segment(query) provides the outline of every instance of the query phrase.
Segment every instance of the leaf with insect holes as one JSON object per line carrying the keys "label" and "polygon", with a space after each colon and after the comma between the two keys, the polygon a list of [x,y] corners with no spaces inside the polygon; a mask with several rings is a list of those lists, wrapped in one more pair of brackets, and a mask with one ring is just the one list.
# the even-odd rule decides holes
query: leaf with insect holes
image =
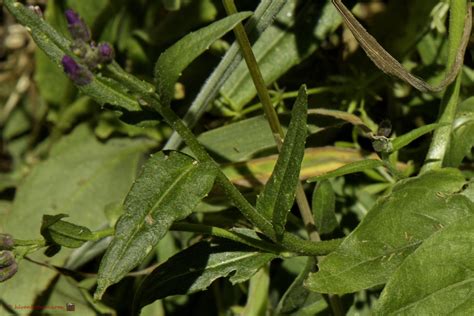
{"label": "leaf with insect holes", "polygon": [[208,26],[187,35],[160,55],[154,70],[156,86],[158,95],[163,106],[168,106],[170,103],[174,94],[174,87],[183,70],[194,60],[210,47],[209,46],[226,33],[233,29],[235,25],[251,15],[250,11],[235,14],[215,22]]}
{"label": "leaf with insect holes", "polygon": [[456,169],[444,169],[436,171],[430,171],[420,176],[400,181],[394,186],[390,194],[378,200],[362,221],[352,233],[348,235],[338,248],[323,259],[319,265],[319,272],[310,274],[305,283],[308,288],[316,292],[341,294],[353,292],[379,285],[384,284],[403,261],[408,256],[430,236],[462,218],[474,214],[474,203],[461,193],[466,182],[461,172]]}
{"label": "leaf with insect holes", "polygon": [[220,240],[211,242],[200,242],[178,253],[159,266],[150,274],[145,279],[141,284],[135,296],[134,307],[141,308],[159,299],[173,295],[194,293],[198,291],[203,291],[215,280],[219,278],[226,277],[232,273],[230,280],[233,284],[246,281],[256,273],[260,267],[277,257],[274,253],[265,253],[241,244],[225,240]]}
{"label": "leaf with insect holes", "polygon": [[[4,2],[6,7],[15,18],[23,25],[28,28],[32,37],[36,43],[55,64],[60,67],[62,58],[66,55],[74,56],[70,49],[71,42],[60,34],[52,27],[43,20],[35,13],[20,3],[13,0],[5,0]],[[141,108],[135,97],[125,92],[127,90],[118,82],[102,76],[94,76],[94,79],[88,84],[78,87],[80,91],[91,97],[100,104],[108,104],[131,111],[139,111]]]}
{"label": "leaf with insect holes", "polygon": [[299,91],[298,97],[292,111],[292,118],[277,161],[274,170],[263,191],[258,198],[256,206],[257,210],[265,216],[272,219],[274,229],[277,235],[281,235],[285,230],[286,218],[294,202],[296,186],[299,180],[299,176],[301,164],[304,154],[306,135],[307,99],[306,89],[303,85]]}
{"label": "leaf with insect holes", "polygon": [[189,215],[200,201],[211,190],[216,174],[215,166],[210,163],[199,163],[190,157],[178,152],[172,152],[168,155],[162,152],[155,154],[146,162],[140,175],[132,187],[124,202],[125,213],[121,216],[116,225],[115,235],[101,262],[98,274],[98,286],[94,296],[99,300],[107,287],[121,280],[126,274],[140,263],[166,233],[174,221],[183,219]]}

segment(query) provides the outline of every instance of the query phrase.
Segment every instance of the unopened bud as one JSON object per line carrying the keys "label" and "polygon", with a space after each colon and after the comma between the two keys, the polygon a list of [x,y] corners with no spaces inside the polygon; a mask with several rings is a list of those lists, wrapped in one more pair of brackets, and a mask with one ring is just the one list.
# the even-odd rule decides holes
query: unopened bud
{"label": "unopened bud", "polygon": [[72,81],[77,85],[81,86],[89,84],[93,80],[93,75],[91,71],[84,67],[78,64],[71,56],[65,55],[62,60],[62,64],[65,72]]}
{"label": "unopened bud", "polygon": [[91,33],[89,28],[79,15],[79,14],[74,11],[68,8],[65,12],[66,19],[68,24],[68,29],[71,35],[74,40],[82,40],[88,43],[91,39]]}
{"label": "unopened bud", "polygon": [[98,49],[100,60],[101,63],[106,64],[112,61],[114,57],[114,50],[112,46],[108,43],[99,43],[98,48]]}

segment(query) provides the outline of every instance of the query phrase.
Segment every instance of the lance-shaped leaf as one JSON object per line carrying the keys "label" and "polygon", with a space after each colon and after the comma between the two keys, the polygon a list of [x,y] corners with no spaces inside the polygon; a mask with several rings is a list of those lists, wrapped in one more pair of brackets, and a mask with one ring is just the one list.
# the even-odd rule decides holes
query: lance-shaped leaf
{"label": "lance-shaped leaf", "polygon": [[423,243],[426,238],[461,218],[465,217],[474,213],[474,203],[461,193],[466,180],[458,169],[443,169],[441,170],[428,172],[420,176],[400,181],[393,188],[391,194],[380,199],[368,213],[359,225],[341,244],[337,250],[323,259],[319,265],[320,271],[310,275],[306,282],[306,286],[310,289],[317,292],[342,294],[361,290],[385,283],[391,275],[407,256]]}
{"label": "lance-shaped leaf", "polygon": [[293,205],[296,187],[299,180],[299,175],[301,164],[304,154],[304,148],[306,136],[307,100],[306,88],[303,85],[300,90],[292,112],[292,118],[286,135],[284,139],[283,145],[273,172],[263,191],[258,198],[256,206],[258,211],[268,218],[272,220],[275,231],[279,236],[285,231],[285,227],[287,215]]}
{"label": "lance-shaped leaf", "polygon": [[[12,15],[23,25],[27,28],[35,42],[58,67],[60,67],[62,58],[66,55],[74,56],[70,49],[70,41],[64,37],[37,15],[34,11],[27,8],[20,3],[13,0],[4,0],[5,5]],[[111,104],[125,109],[129,111],[137,111],[141,109],[134,97],[124,92],[126,89],[119,83],[110,79],[100,76],[94,76],[94,79],[89,83],[78,87],[83,93],[88,95],[101,104]]]}
{"label": "lance-shaped leaf", "polygon": [[184,294],[188,294],[204,290],[216,279],[227,276],[233,273],[230,280],[233,284],[246,281],[256,273],[259,268],[271,260],[278,257],[274,254],[261,252],[247,246],[233,242],[227,241],[219,241],[218,243],[200,242],[176,254],[154,270],[143,282],[140,286],[135,296],[134,306],[141,308],[157,300],[171,295]]}
{"label": "lance-shaped leaf", "polygon": [[193,33],[190,33],[164,52],[159,58],[155,66],[155,78],[158,95],[163,106],[168,106],[170,103],[174,94],[174,87],[183,70],[196,58],[209,48],[210,45],[226,33],[233,29],[235,25],[244,19],[250,16],[252,12],[244,12],[235,14],[218,21]]}
{"label": "lance-shaped leaf", "polygon": [[356,161],[343,166],[337,169],[324,174],[319,176],[313,177],[307,180],[309,182],[321,181],[329,179],[335,177],[354,173],[376,168],[384,165],[382,160],[368,159],[366,160]]}
{"label": "lance-shaped leaf", "polygon": [[428,239],[413,254],[408,257],[392,276],[381,295],[373,315],[472,315],[474,311],[474,293],[472,289],[474,285],[474,216],[470,216],[450,225],[444,230],[434,234]]}
{"label": "lance-shaped leaf", "polygon": [[61,220],[69,215],[65,214],[59,214],[54,216],[50,215],[43,215],[43,220],[41,228],[41,233],[48,242],[67,247],[72,248],[76,248],[81,246],[84,242],[94,239],[94,234],[87,227],[81,226]]}
{"label": "lance-shaped leaf", "polygon": [[324,180],[317,184],[314,190],[312,198],[312,210],[316,225],[320,234],[326,234],[331,233],[334,229],[338,227],[338,222],[335,215],[335,194],[331,184],[328,180]]}
{"label": "lance-shaped leaf", "polygon": [[208,163],[199,163],[188,156],[174,151],[168,155],[161,152],[152,156],[145,165],[141,174],[132,187],[124,202],[124,208],[125,212],[117,222],[115,236],[101,262],[98,277],[98,287],[95,294],[95,299],[100,299],[107,287],[119,281],[143,259],[166,233],[174,221],[183,219],[189,215],[204,196],[209,192],[212,187],[216,173],[215,167]]}
{"label": "lance-shaped leaf", "polygon": [[435,124],[431,124],[420,127],[411,131],[392,140],[393,151],[397,151],[409,144],[413,141],[422,136],[432,131],[437,128],[446,125],[442,123],[433,123]]}

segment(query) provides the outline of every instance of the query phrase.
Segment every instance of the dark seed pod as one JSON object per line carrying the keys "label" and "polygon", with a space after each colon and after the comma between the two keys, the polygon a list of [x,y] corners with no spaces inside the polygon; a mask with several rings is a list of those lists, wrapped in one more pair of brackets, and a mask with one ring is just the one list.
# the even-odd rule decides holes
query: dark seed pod
{"label": "dark seed pod", "polygon": [[14,263],[15,263],[15,258],[12,252],[10,251],[0,251],[0,268],[8,267]]}
{"label": "dark seed pod", "polygon": [[15,275],[18,269],[18,266],[16,262],[14,262],[14,263],[6,267],[2,268],[0,268],[0,282],[3,282],[9,279]]}
{"label": "dark seed pod", "polygon": [[62,63],[64,71],[73,82],[78,85],[81,86],[89,84],[93,80],[93,75],[91,71],[84,67],[78,64],[71,56],[65,55],[62,59]]}
{"label": "dark seed pod", "polygon": [[66,19],[68,24],[68,29],[71,35],[74,40],[81,40],[88,43],[91,39],[91,33],[89,28],[79,15],[79,14],[74,11],[68,8],[65,12]]}
{"label": "dark seed pod", "polygon": [[12,236],[8,234],[0,234],[0,250],[9,250],[13,249],[14,245],[14,242]]}

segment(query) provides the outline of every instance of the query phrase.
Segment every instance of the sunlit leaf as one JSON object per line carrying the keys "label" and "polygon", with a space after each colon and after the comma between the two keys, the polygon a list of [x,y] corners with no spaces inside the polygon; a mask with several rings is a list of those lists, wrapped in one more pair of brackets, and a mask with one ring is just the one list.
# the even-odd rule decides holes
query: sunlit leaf
{"label": "sunlit leaf", "polygon": [[474,253],[472,249],[474,242],[474,216],[470,216],[454,223],[445,229],[434,234],[428,239],[412,254],[404,261],[389,280],[383,291],[374,311],[374,315],[470,315],[474,313],[474,293],[472,289],[474,285]]}
{"label": "sunlit leaf", "polygon": [[311,274],[306,281],[306,286],[310,289],[317,292],[342,294],[361,290],[385,283],[406,257],[422,244],[425,239],[459,219],[474,213],[474,203],[460,193],[465,183],[464,176],[456,169],[444,169],[428,172],[420,176],[400,181],[393,188],[391,194],[380,199],[357,227],[342,243],[337,250],[323,259],[319,265],[319,272]]}
{"label": "sunlit leaf", "polygon": [[379,160],[371,159],[365,159],[367,160],[356,161],[345,165],[335,170],[329,172],[322,175],[310,178],[308,182],[322,181],[331,178],[363,171],[370,169],[373,169],[378,167],[383,166],[383,161]]}
{"label": "sunlit leaf", "polygon": [[434,130],[439,127],[443,126],[445,124],[437,123],[433,123],[435,124],[431,124],[420,127],[409,132],[405,134],[399,136],[392,140],[393,151],[397,151],[409,144],[418,138]]}
{"label": "sunlit leaf", "polygon": [[[62,58],[66,55],[73,56],[70,47],[71,42],[60,34],[31,10],[28,9],[20,3],[13,0],[5,0],[4,3],[7,8],[17,20],[29,30],[32,37],[36,43],[55,64],[60,68]],[[111,104],[133,112],[141,109],[137,101],[133,96],[126,93],[127,90],[117,82],[107,78],[97,75],[89,84],[77,87],[84,93],[88,95],[101,104]]]}
{"label": "sunlit leaf", "polygon": [[307,100],[306,87],[301,87],[292,112],[292,117],[287,134],[285,135],[284,142],[273,172],[263,191],[258,197],[256,207],[259,212],[272,219],[274,229],[279,236],[285,231],[286,218],[294,202],[296,186],[299,180],[299,175],[301,163],[303,158],[306,134]]}
{"label": "sunlit leaf", "polygon": [[98,287],[95,294],[95,299],[100,298],[108,286],[118,282],[131,270],[140,263],[166,233],[174,221],[182,219],[188,216],[203,197],[209,192],[212,187],[216,173],[215,167],[208,163],[199,163],[190,157],[177,152],[172,152],[168,155],[160,152],[151,157],[145,165],[139,177],[135,182],[124,202],[124,213],[117,222],[115,236],[101,262],[98,278]]}

